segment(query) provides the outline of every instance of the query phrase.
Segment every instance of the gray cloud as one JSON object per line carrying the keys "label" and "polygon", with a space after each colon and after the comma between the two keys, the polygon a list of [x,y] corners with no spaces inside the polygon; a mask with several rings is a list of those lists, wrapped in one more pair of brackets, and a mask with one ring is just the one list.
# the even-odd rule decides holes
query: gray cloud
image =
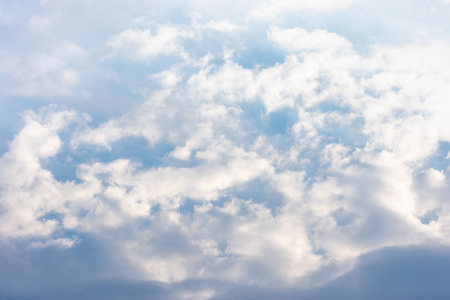
{"label": "gray cloud", "polygon": [[[109,278],[92,278],[92,271],[98,272],[98,262],[106,260],[95,256],[98,249],[87,246],[85,250],[95,254],[79,256],[81,265],[76,268],[84,270],[84,277],[73,279],[73,267],[67,267],[67,257],[62,257],[66,263],[58,264],[58,253],[51,263],[37,272],[29,266],[25,267],[2,255],[1,263],[2,289],[1,296],[10,299],[93,299],[105,298],[122,300],[131,297],[138,299],[178,299],[188,295],[201,295],[210,289],[216,290],[215,295],[211,299],[292,299],[318,300],[331,298],[336,299],[443,299],[449,292],[446,283],[450,276],[449,272],[450,262],[447,248],[426,246],[418,247],[387,248],[362,256],[351,271],[324,285],[314,288],[273,288],[233,284],[216,281],[204,281],[192,280],[166,285],[155,282],[149,282]],[[53,277],[54,271],[64,265],[65,272]],[[2,246],[3,254],[6,247]],[[105,274],[111,270],[104,270]]]}

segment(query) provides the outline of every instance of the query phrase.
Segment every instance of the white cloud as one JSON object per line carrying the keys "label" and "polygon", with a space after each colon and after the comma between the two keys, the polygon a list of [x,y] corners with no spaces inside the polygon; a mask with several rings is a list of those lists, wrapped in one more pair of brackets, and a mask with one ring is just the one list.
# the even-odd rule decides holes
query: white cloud
{"label": "white cloud", "polygon": [[30,245],[31,248],[40,248],[51,247],[66,248],[70,248],[80,242],[79,238],[75,237],[71,237],[73,238],[61,238],[53,240],[49,240],[45,242],[32,242]]}
{"label": "white cloud", "polygon": [[139,30],[128,29],[110,38],[107,44],[111,51],[105,58],[110,58],[115,55],[122,54],[136,60],[144,60],[161,55],[178,54],[183,51],[179,44],[178,40],[187,34],[187,33],[175,27],[167,26],[160,26],[153,36],[150,30],[151,29]]}
{"label": "white cloud", "polygon": [[55,113],[49,112],[43,115],[37,115],[28,111],[24,116],[27,124],[14,139],[11,143],[9,151],[0,158],[1,198],[1,206],[4,212],[1,217],[3,226],[0,230],[2,236],[18,237],[47,236],[51,235],[60,225],[57,218],[46,216],[50,214],[63,214],[68,211],[76,214],[76,210],[71,211],[70,201],[79,200],[90,193],[89,188],[85,190],[77,190],[73,183],[69,182],[63,183],[56,181],[51,172],[42,167],[42,161],[54,156],[61,149],[62,143],[58,135],[59,131],[63,130],[68,124],[78,118],[74,111],[63,111]]}
{"label": "white cloud", "polygon": [[[433,243],[448,244],[450,212],[448,201],[448,161],[441,155],[450,139],[448,120],[449,45],[438,42],[396,46],[376,45],[358,53],[349,39],[328,29],[282,28],[276,17],[294,12],[326,13],[349,6],[354,1],[266,1],[259,3],[249,1],[238,5],[215,2],[206,8],[218,12],[225,7],[237,6],[226,12],[246,11],[235,18],[224,13],[215,19],[208,14],[201,26],[199,18],[186,25],[158,25],[155,29],[123,29],[138,25],[151,27],[158,23],[143,16],[110,28],[105,25],[101,30],[108,50],[86,38],[82,49],[74,42],[55,42],[51,51],[44,47],[23,54],[10,52],[2,73],[11,83],[6,93],[26,97],[62,97],[92,89],[105,98],[105,90],[113,94],[110,104],[91,97],[93,123],[86,127],[87,118],[73,110],[56,110],[52,107],[41,113],[25,112],[23,126],[0,159],[1,240],[29,245],[28,251],[55,251],[84,245],[83,234],[93,239],[101,239],[113,258],[133,267],[135,278],[169,283],[194,280],[231,282],[259,286],[316,285],[345,272],[363,254],[385,247]],[[26,22],[45,31],[55,30],[45,11]],[[134,103],[122,111],[107,112],[116,96]],[[218,290],[206,288],[202,291],[180,294],[187,299],[212,297]],[[61,160],[77,175],[67,180],[58,174],[57,164]],[[269,25],[242,21],[250,10],[251,16],[274,21]],[[157,60],[164,55],[183,56],[181,62]],[[84,71],[78,59],[85,59],[96,66]],[[66,6],[46,0],[42,5],[48,9]],[[156,64],[129,63],[125,60],[152,61]],[[82,81],[88,72],[94,88]],[[190,1],[189,6],[203,5],[206,1]],[[274,58],[261,62],[261,56],[273,54]],[[131,141],[145,140],[146,144],[135,146]],[[62,40],[56,31],[47,36]],[[136,2],[136,11],[148,5]],[[118,57],[124,70],[114,66]],[[110,4],[120,8],[120,1]],[[109,81],[102,86],[97,80]]]}
{"label": "white cloud", "polygon": [[246,182],[271,170],[270,164],[265,160],[258,157],[253,153],[246,153],[241,149],[221,144],[228,147],[227,155],[231,156],[229,160],[224,163],[216,162],[210,162],[191,168],[175,168],[171,167],[154,169],[143,171],[136,170],[136,166],[131,165],[129,161],[123,160],[118,160],[106,165],[97,163],[91,166],[84,165],[80,170],[80,177],[87,180],[103,177],[106,186],[105,195],[118,201],[118,205],[123,205],[123,211],[132,215],[148,215],[150,208],[147,203],[154,205],[172,205],[171,199],[182,198],[186,197],[203,200],[216,200],[220,192],[237,184]]}
{"label": "white cloud", "polygon": [[309,32],[302,28],[282,29],[273,26],[268,32],[268,39],[278,44],[289,52],[310,51],[318,51],[322,52],[329,51],[334,52],[351,51],[352,45],[348,40],[334,33],[330,33],[324,30],[317,29],[311,32]]}
{"label": "white cloud", "polygon": [[176,70],[167,70],[169,71],[164,71],[156,74],[150,75],[150,78],[156,79],[163,87],[167,88],[174,87],[178,84],[179,84],[182,79],[182,75]]}
{"label": "white cloud", "polygon": [[[152,182],[147,190],[141,187],[141,195],[151,195],[168,209],[176,207],[184,202],[179,197],[214,200],[219,196],[217,192],[268,173],[274,185],[285,197],[286,205],[274,218],[265,206],[248,206],[262,213],[261,225],[255,218],[247,223],[238,215],[241,205],[229,204],[226,209],[231,209],[237,232],[226,235],[231,243],[225,255],[238,255],[241,268],[233,264],[224,275],[229,281],[250,276],[245,260],[256,260],[261,267],[279,264],[286,265],[282,272],[269,278],[262,275],[255,281],[262,283],[268,280],[292,281],[301,279],[331,261],[344,264],[362,254],[382,247],[425,242],[429,239],[439,239],[441,229],[434,223],[422,224],[420,220],[424,209],[419,200],[414,179],[416,169],[404,163],[413,161],[418,162],[433,154],[439,141],[446,140],[446,135],[433,135],[434,129],[423,129],[440,120],[443,113],[433,109],[434,105],[444,108],[438,98],[446,87],[439,83],[446,81],[444,73],[430,90],[428,78],[416,75],[424,71],[391,59],[400,49],[376,48],[366,56],[358,55],[346,39],[323,31],[308,32],[300,28],[286,30],[272,27],[268,37],[293,55],[287,55],[285,62],[261,69],[247,69],[229,60],[221,65],[206,65],[187,79],[186,84],[180,81],[170,85],[171,92],[165,93],[158,92],[137,112],[109,122],[77,139],[97,145],[101,140],[106,145],[123,137],[158,128],[157,138],[141,135],[154,144],[167,137],[177,145],[171,153],[171,157],[190,162],[201,159],[205,165],[179,169],[169,167],[118,177],[108,183],[114,186],[107,189],[107,196],[119,197],[121,205],[140,197],[120,187],[120,181],[127,177],[128,186],[144,186],[130,178],[142,177],[144,182]],[[241,120],[240,106],[247,102],[257,102],[261,98],[268,114],[285,107],[298,110],[298,120],[292,127],[293,142],[288,152],[278,149],[276,143],[262,132],[251,148],[279,168],[288,168],[280,173],[257,172],[239,179],[235,174],[228,178],[226,169],[218,163],[234,151],[229,141],[215,138],[223,134],[233,134]],[[150,278],[166,281],[184,279],[198,268],[177,259],[162,263],[160,257],[155,254],[159,258],[143,256]],[[396,107],[405,107],[413,88],[428,94],[427,101],[410,110],[428,111],[428,116],[398,114]],[[321,165],[318,177],[290,170],[293,162],[305,167],[311,164],[311,157],[302,157],[302,151],[318,151]],[[339,126],[350,134],[361,135],[350,137],[346,145],[328,142],[330,126]],[[200,246],[207,255],[217,255],[220,242],[208,234],[193,244]],[[294,247],[289,226],[315,233],[314,237],[296,236],[301,243]],[[401,82],[405,73],[404,68],[408,68],[408,72],[416,74],[414,87]],[[283,254],[281,258],[267,261],[257,260],[267,257],[271,248]],[[121,209],[135,216],[151,207],[134,209],[132,204]],[[322,110],[322,103],[332,103],[342,110]],[[182,214],[174,213],[178,227],[185,228]],[[149,270],[160,260],[163,274]],[[172,273],[164,266],[168,263],[178,266]],[[207,165],[221,173],[217,180]],[[419,51],[423,48],[407,47],[401,51]],[[174,181],[169,190],[165,189],[167,178]],[[300,257],[282,251],[293,248]],[[214,206],[206,206],[204,212],[214,212]],[[234,142],[238,144],[244,141],[234,135]],[[292,222],[297,217],[303,217],[302,223]],[[164,121],[155,121],[160,114],[164,115]],[[114,169],[105,174],[122,174]],[[424,70],[437,75],[438,69]],[[327,259],[314,251],[327,253]],[[114,138],[115,129],[123,132]],[[423,59],[434,59],[431,53]],[[436,209],[439,203],[425,209]],[[176,115],[174,124],[169,114]],[[309,189],[304,181],[312,181]],[[235,169],[251,170],[249,166]],[[407,146],[416,141],[412,150]],[[328,37],[333,43],[323,43]],[[153,122],[146,125],[140,119]],[[209,114],[202,114],[208,106]],[[178,135],[181,128],[185,136]],[[265,228],[261,233],[255,228]],[[186,179],[196,178],[195,183]],[[171,201],[161,202],[166,197]],[[243,231],[248,226],[248,235]],[[300,264],[305,268],[294,268]],[[384,233],[389,228],[389,234]]]}

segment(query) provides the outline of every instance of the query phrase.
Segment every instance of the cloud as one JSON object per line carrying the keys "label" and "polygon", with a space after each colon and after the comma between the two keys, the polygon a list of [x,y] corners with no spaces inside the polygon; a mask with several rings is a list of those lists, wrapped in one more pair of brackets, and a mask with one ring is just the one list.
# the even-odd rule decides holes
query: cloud
{"label": "cloud", "polygon": [[[148,219],[158,225],[159,234],[133,229],[132,238],[117,249],[132,266],[140,266],[147,279],[168,282],[186,280],[191,276],[236,282],[247,278],[257,284],[302,282],[310,275],[331,263],[345,268],[360,255],[383,247],[424,243],[441,239],[445,208],[437,221],[422,223],[421,219],[425,214],[417,197],[415,172],[421,168],[404,164],[431,156],[435,148],[423,143],[415,149],[420,155],[408,156],[393,141],[386,140],[386,131],[377,128],[398,124],[387,132],[404,136],[414,131],[401,129],[410,123],[409,115],[398,114],[387,99],[402,101],[402,94],[412,87],[393,80],[400,77],[405,67],[417,75],[418,69],[389,62],[399,49],[376,48],[366,56],[357,54],[346,39],[321,31],[309,32],[301,28],[289,29],[272,28],[267,37],[289,53],[284,62],[259,69],[248,69],[228,59],[220,64],[199,65],[190,75],[181,75],[183,68],[154,75],[161,85],[140,108],[107,121],[96,128],[86,128],[66,138],[65,143],[71,144],[73,150],[101,146],[97,151],[111,151],[128,137],[144,138],[151,152],[163,143],[173,144],[156,166],[145,166],[127,159],[116,159],[109,162],[93,161],[76,164],[78,182],[57,182],[49,171],[42,168],[42,160],[54,157],[63,145],[51,121],[41,121],[69,112],[55,112],[46,117],[33,116],[33,121],[16,137],[9,152],[2,159],[14,169],[26,159],[24,154],[14,161],[10,158],[22,151],[19,145],[28,131],[38,132],[36,128],[49,133],[37,140],[29,155],[40,178],[31,190],[53,190],[60,200],[52,203],[45,192],[28,214],[28,219],[19,216],[19,210],[9,210],[5,235],[51,236],[63,229],[100,234]],[[276,209],[254,202],[258,199],[236,197],[233,191],[257,178],[273,186],[283,197],[281,207]],[[285,130],[272,135],[270,127],[278,112],[284,119],[286,111],[293,111],[292,120]],[[182,242],[165,256],[161,250],[171,246],[163,236],[173,236]],[[372,117],[376,109],[385,109],[383,115],[393,115],[387,119]],[[261,112],[251,116],[247,105],[261,105]],[[34,245],[51,245],[51,241],[66,238],[56,236],[51,240],[34,242]],[[433,99],[419,107],[432,112]],[[431,145],[447,138],[430,135]],[[439,185],[428,185],[430,189],[445,189],[444,178]],[[191,201],[193,206],[189,214],[181,209]],[[222,221],[203,232],[219,215]],[[430,213],[440,207],[438,202],[426,208]],[[417,77],[417,86],[429,90],[422,82],[423,77]],[[400,93],[396,98],[383,98],[385,93]],[[279,271],[267,273],[274,265],[283,266]],[[329,36],[334,43],[322,43]],[[385,66],[382,73],[373,67]],[[181,252],[191,253],[184,259]],[[341,140],[332,140],[337,133]],[[229,229],[224,233],[221,225]],[[64,196],[70,190],[70,197]]]}
{"label": "cloud", "polygon": [[210,299],[228,299],[236,297],[243,299],[299,299],[297,298],[312,300],[335,298],[336,299],[422,299],[426,297],[433,299],[441,299],[448,292],[448,288],[440,283],[450,276],[447,271],[448,257],[445,253],[446,248],[408,247],[410,248],[388,248],[363,256],[353,270],[347,274],[321,287],[308,289],[300,289],[296,288],[280,290],[272,289],[262,289],[238,286]]}
{"label": "cloud", "polygon": [[60,221],[55,216],[66,211],[77,213],[67,206],[70,201],[77,200],[88,191],[81,191],[80,195],[71,182],[62,183],[55,180],[51,172],[42,167],[42,162],[57,154],[63,144],[57,133],[67,128],[68,124],[78,118],[75,111],[63,111],[54,113],[48,112],[41,116],[29,111],[23,115],[27,123],[10,144],[10,150],[0,158],[1,171],[0,173],[2,192],[1,206],[3,211],[1,218],[3,224],[0,234],[5,237],[49,236],[60,226]]}
{"label": "cloud", "polygon": [[182,50],[177,41],[181,37],[185,36],[187,34],[174,27],[166,26],[162,26],[157,29],[156,33],[152,36],[150,29],[138,30],[128,29],[112,37],[108,40],[107,45],[112,51],[104,58],[109,58],[118,54],[122,54],[136,60],[143,60],[155,57],[162,54],[166,55],[176,53],[174,54],[179,54]]}
{"label": "cloud", "polygon": [[[201,299],[253,298],[308,299],[379,295],[390,287],[379,279],[406,266],[422,266],[413,260],[426,261],[435,254],[447,261],[440,249],[448,245],[450,210],[447,204],[450,136],[446,124],[448,117],[449,45],[442,41],[421,41],[361,46],[353,34],[336,25],[323,25],[319,15],[331,16],[328,22],[359,9],[356,2],[244,2],[240,4],[219,2],[190,1],[180,8],[184,17],[170,5],[135,1],[133,8],[121,1],[111,1],[111,16],[106,19],[98,1],[84,11],[82,3],[46,1],[1,26],[22,28],[12,46],[4,46],[6,88],[1,100],[9,105],[2,114],[11,115],[22,108],[27,108],[8,130],[14,133],[0,158],[0,264],[4,267],[5,297],[39,298],[96,297],[136,298]],[[78,18],[81,29],[93,24],[86,35],[61,22]],[[407,285],[415,280],[407,273],[398,283]],[[67,106],[47,105],[43,103],[62,102]],[[355,287],[347,282],[370,282]],[[410,294],[393,291],[400,299]],[[292,12],[306,17],[292,20]],[[35,45],[32,50],[26,50],[25,43]],[[394,265],[404,256],[404,265]],[[413,268],[418,277],[425,273]],[[34,24],[32,30],[23,24]],[[377,269],[379,264],[391,267]]]}
{"label": "cloud", "polygon": [[[283,288],[262,287],[253,285],[233,284],[217,281],[211,281],[193,280],[167,285],[149,281],[138,281],[114,279],[82,279],[69,281],[49,279],[53,275],[34,277],[29,274],[23,274],[17,269],[12,270],[8,277],[4,277],[5,273],[1,272],[2,280],[2,296],[8,297],[12,295],[19,296],[23,299],[45,299],[49,298],[70,299],[75,295],[88,299],[95,299],[107,297],[111,299],[127,299],[131,293],[136,299],[146,299],[150,296],[154,299],[228,299],[238,297],[242,299],[299,299],[326,299],[332,296],[338,299],[378,299],[382,298],[391,299],[422,299],[426,297],[433,299],[441,299],[449,292],[445,283],[448,277],[448,262],[447,247],[424,247],[388,248],[362,256],[352,271],[320,287],[306,288],[293,287]],[[19,289],[11,282],[19,278],[26,288]],[[8,268],[4,251],[1,262],[2,268]],[[50,265],[42,271],[52,272],[59,271]],[[40,283],[33,285],[32,280]]]}
{"label": "cloud", "polygon": [[351,51],[352,44],[344,38],[334,33],[329,33],[323,30],[316,30],[310,33],[303,28],[283,29],[276,27],[269,29],[268,36],[269,39],[278,44],[289,52],[314,51]]}
{"label": "cloud", "polygon": [[49,240],[43,243],[41,242],[32,242],[30,245],[31,248],[55,247],[64,248],[68,248],[72,247],[77,244],[80,240],[76,237],[72,237],[74,238],[61,238],[54,240]]}

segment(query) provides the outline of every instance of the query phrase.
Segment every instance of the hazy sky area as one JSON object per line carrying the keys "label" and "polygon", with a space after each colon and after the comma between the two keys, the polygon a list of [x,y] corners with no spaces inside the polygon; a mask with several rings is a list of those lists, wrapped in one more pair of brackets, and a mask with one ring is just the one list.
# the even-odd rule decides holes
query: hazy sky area
{"label": "hazy sky area", "polygon": [[231,300],[424,300],[446,300],[450,290],[450,1],[438,0],[188,0],[184,1],[104,0],[0,0],[0,300],[74,299]]}

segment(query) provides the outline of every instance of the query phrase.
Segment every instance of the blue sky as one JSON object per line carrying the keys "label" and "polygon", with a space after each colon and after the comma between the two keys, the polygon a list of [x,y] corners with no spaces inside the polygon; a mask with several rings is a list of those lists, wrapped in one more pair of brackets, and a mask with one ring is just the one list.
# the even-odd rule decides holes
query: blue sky
{"label": "blue sky", "polygon": [[0,284],[0,299],[414,299],[442,299],[448,294],[450,213],[449,190],[450,44],[450,1],[299,0],[189,1],[71,1],[0,1]]}

